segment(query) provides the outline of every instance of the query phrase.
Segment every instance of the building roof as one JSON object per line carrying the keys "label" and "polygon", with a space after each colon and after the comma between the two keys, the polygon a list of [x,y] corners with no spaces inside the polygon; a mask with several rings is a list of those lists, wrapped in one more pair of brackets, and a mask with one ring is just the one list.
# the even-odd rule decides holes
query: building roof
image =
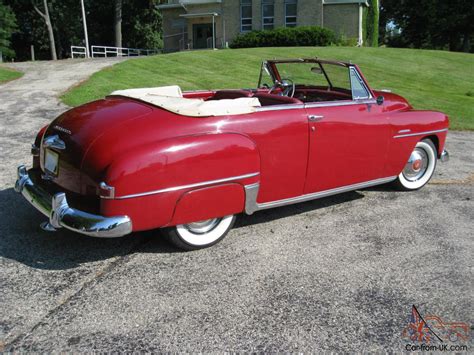
{"label": "building roof", "polygon": [[323,0],[323,4],[331,5],[336,4],[363,4],[367,6],[369,6],[367,0]]}
{"label": "building roof", "polygon": [[218,16],[219,16],[219,13],[215,12],[209,12],[205,13],[190,13],[178,15],[181,17],[188,18],[201,17]]}
{"label": "building roof", "polygon": [[205,4],[222,3],[222,0],[169,0],[168,3],[156,6],[160,9],[175,8],[184,7],[190,5],[200,5]]}
{"label": "building roof", "polygon": [[[176,8],[183,7],[191,5],[200,5],[205,4],[222,3],[223,0],[169,0],[168,3],[156,6],[160,9]],[[322,0],[325,5],[349,4],[363,4],[369,7],[368,0]]]}

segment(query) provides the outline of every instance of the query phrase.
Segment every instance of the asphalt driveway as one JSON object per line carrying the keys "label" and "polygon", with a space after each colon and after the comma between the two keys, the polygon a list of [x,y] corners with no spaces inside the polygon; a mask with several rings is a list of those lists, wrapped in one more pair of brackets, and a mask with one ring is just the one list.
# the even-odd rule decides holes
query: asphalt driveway
{"label": "asphalt driveway", "polygon": [[17,68],[26,72],[23,78],[0,86],[0,266],[0,350],[57,351],[318,351],[404,351],[408,341],[401,336],[414,303],[422,315],[434,314],[449,322],[457,321],[472,324],[473,305],[474,133],[450,132],[447,146],[451,154],[451,162],[439,165],[433,182],[419,192],[401,193],[384,187],[362,190],[307,203],[259,212],[251,216],[244,216],[223,242],[210,249],[188,253],[177,252],[155,232],[142,233],[115,240],[92,239],[65,231],[49,234],[37,227],[45,219],[13,190],[16,166],[23,163],[30,164],[29,148],[36,131],[66,108],[55,96],[113,60],[18,64]]}

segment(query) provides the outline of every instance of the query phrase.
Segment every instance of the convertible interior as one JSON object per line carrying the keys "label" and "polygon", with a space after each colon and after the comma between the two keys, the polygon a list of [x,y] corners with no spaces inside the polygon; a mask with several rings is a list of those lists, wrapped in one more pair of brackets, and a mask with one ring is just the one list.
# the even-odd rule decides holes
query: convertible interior
{"label": "convertible interior", "polygon": [[211,96],[206,99],[206,101],[210,101],[230,99],[245,98],[257,98],[260,102],[261,106],[279,105],[286,104],[299,104],[304,103],[296,98],[278,95],[259,90],[218,90]]}
{"label": "convertible interior", "polygon": [[279,105],[293,105],[316,102],[327,102],[345,100],[362,99],[370,97],[370,93],[364,81],[353,66],[347,63],[332,62],[315,59],[294,59],[290,60],[276,60],[263,62],[259,81],[256,89],[201,91],[182,92],[178,85],[152,88],[132,89],[115,91],[111,95],[129,97],[143,101],[181,115],[198,117],[224,115],[234,115],[254,112],[260,107]]}
{"label": "convertible interior", "polygon": [[317,102],[326,102],[367,98],[370,94],[363,79],[352,64],[334,61],[321,60],[317,58],[301,59],[274,60],[264,61],[262,64],[257,89],[251,90],[219,90],[207,100],[230,99],[240,97],[251,97],[258,98],[262,106],[289,104],[297,104]]}
{"label": "convertible interior", "polygon": [[297,85],[293,97],[286,96],[279,93],[270,93],[266,90],[256,89],[258,90],[218,90],[213,95],[206,98],[206,101],[210,101],[241,98],[258,98],[262,106],[280,105],[287,104],[301,104],[311,102],[321,102],[343,100],[351,100],[352,96],[350,92],[344,91],[340,89],[336,91],[321,87],[312,87],[304,85]]}
{"label": "convertible interior", "polygon": [[[201,98],[207,101],[230,100],[241,98],[258,98],[262,106],[289,104],[299,104],[315,102],[323,102],[343,100],[352,100],[354,79],[362,83],[361,77],[355,78],[356,74],[349,64],[315,59],[292,59],[288,60],[273,60],[263,62],[257,89],[239,90],[220,90],[204,94]],[[365,86],[359,83],[355,86]]]}

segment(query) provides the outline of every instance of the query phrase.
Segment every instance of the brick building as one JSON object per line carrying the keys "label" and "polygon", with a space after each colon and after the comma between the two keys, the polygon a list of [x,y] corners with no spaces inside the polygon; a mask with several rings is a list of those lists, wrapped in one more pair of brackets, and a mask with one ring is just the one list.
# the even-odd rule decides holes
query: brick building
{"label": "brick building", "polygon": [[331,29],[337,34],[350,38],[356,38],[361,45],[363,38],[362,28],[364,6],[368,6],[366,0],[169,0],[165,0],[157,7],[162,10],[164,45],[165,51],[174,51],[186,49],[217,48],[223,48],[239,33],[255,30],[270,29],[281,27],[310,26],[319,26]]}

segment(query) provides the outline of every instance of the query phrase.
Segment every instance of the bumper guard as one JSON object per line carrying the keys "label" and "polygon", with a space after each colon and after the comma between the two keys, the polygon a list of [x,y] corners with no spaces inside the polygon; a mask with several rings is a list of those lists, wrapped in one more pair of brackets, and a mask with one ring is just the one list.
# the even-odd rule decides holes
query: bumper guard
{"label": "bumper guard", "polygon": [[65,193],[62,192],[52,195],[37,184],[31,179],[25,166],[22,165],[18,167],[18,178],[15,185],[15,191],[22,194],[34,207],[49,218],[49,228],[53,230],[59,228],[63,227],[72,231],[94,237],[107,238],[112,238],[124,236],[132,232],[132,222],[128,216],[124,216],[106,217],[92,214],[72,208],[68,204]]}
{"label": "bumper guard", "polygon": [[443,150],[440,157],[441,162],[445,162],[449,161],[449,154],[447,150],[445,149],[443,149]]}

